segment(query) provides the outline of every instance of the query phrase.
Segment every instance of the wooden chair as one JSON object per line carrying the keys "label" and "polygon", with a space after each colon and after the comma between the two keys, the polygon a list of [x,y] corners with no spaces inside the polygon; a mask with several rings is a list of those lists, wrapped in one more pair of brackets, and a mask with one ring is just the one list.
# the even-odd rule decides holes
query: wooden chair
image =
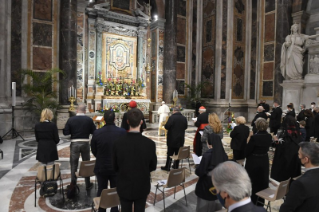
{"label": "wooden chair", "polygon": [[256,203],[260,203],[265,204],[263,203],[258,201],[259,197],[264,199],[268,201],[267,207],[266,210],[267,210],[267,212],[269,207],[270,211],[271,212],[271,207],[270,202],[278,200],[284,197],[287,193],[289,189],[289,187],[290,177],[288,180],[280,182],[277,187],[276,190],[269,188],[263,190],[256,193],[257,197],[258,195]]}
{"label": "wooden chair", "polygon": [[[187,159],[189,164],[190,174],[191,172],[191,168],[189,160],[190,156],[190,146],[186,146],[184,147],[180,147],[178,154],[179,155],[176,155],[170,156],[171,159],[175,161],[178,160],[182,160],[181,167],[182,168],[183,163],[183,159]],[[171,167],[171,164],[170,165]]]}
{"label": "wooden chair", "polygon": [[[59,164],[55,164],[53,165],[48,165],[46,166],[47,174],[47,180],[51,180],[60,181],[60,192],[62,193],[63,197],[63,202],[64,200],[63,182],[62,180],[60,170],[60,166]],[[38,183],[41,185],[41,183],[45,181],[45,166],[42,165],[37,168],[37,175],[35,179],[35,200],[35,208],[36,206],[36,201],[37,195],[36,197],[37,190],[36,192],[37,188],[36,187]],[[53,166],[55,165],[54,177],[53,179]]]}
{"label": "wooden chair", "polygon": [[[185,170],[186,169],[183,168],[179,169],[171,170],[168,177],[167,181],[163,180],[164,181],[158,181],[156,188],[154,202],[154,206],[155,204],[155,203],[157,191],[158,190],[162,192],[163,196],[164,212],[165,210],[165,189],[168,188],[175,187],[174,190],[174,198],[175,200],[176,187],[178,186],[182,186],[184,190],[184,193],[186,204],[187,207],[187,201],[184,183],[185,183]],[[163,187],[163,190],[160,189],[160,187]]]}
{"label": "wooden chair", "polygon": [[[79,178],[84,178],[88,177],[95,176],[94,170],[95,164],[96,161],[94,160],[90,161],[82,161],[80,165],[79,171],[75,173],[76,177]],[[95,189],[96,187],[96,177],[95,179]]]}
{"label": "wooden chair", "polygon": [[107,209],[108,208],[114,207],[120,205],[120,202],[118,194],[116,188],[112,188],[108,189],[103,189],[100,197],[97,197],[93,198],[92,209],[92,211],[98,211],[99,208]]}

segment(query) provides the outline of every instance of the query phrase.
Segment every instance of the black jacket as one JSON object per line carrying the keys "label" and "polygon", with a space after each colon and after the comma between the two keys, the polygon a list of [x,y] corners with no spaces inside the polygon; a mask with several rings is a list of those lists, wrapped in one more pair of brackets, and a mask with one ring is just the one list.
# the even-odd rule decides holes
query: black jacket
{"label": "black jacket", "polygon": [[292,111],[288,111],[286,114],[286,116],[290,116],[289,115],[295,118],[296,114],[295,116],[295,111],[293,109]]}
{"label": "black jacket", "polygon": [[236,125],[232,131],[231,130],[230,137],[232,138],[231,143],[231,149],[236,150],[244,150],[246,146],[247,142],[247,139],[249,135],[249,127],[243,124],[239,124],[237,127]]}
{"label": "black jacket", "polygon": [[195,126],[198,127],[202,124],[204,123],[208,123],[208,118],[209,114],[207,112],[203,112],[205,113],[199,114],[199,115],[196,122],[195,121]]}
{"label": "black jacket", "polygon": [[315,135],[315,128],[314,121],[314,117],[306,117],[306,124],[305,128],[306,130],[306,134],[307,140],[305,141],[309,141],[309,138]]}
{"label": "black jacket", "polygon": [[264,108],[264,112],[269,112],[269,107],[270,109],[269,104],[265,103],[259,103],[258,106],[262,106]]}
{"label": "black jacket", "polygon": [[172,114],[165,125],[165,129],[168,130],[167,135],[167,146],[171,148],[178,148],[184,146],[185,138],[185,130],[187,129],[188,125],[186,117],[184,117],[181,113],[177,112],[177,113]]}
{"label": "black jacket", "polygon": [[[127,132],[129,129],[129,124],[127,122],[127,113],[128,112],[124,113],[122,120],[121,127],[122,128],[126,130]],[[143,122],[141,126],[140,127],[140,132],[142,133],[145,128],[146,130],[146,123],[144,117],[144,115],[142,118]]]}
{"label": "black jacket", "polygon": [[[317,138],[319,137],[319,114],[316,114],[315,118],[314,116],[314,137]],[[318,142],[319,142],[318,138],[317,141]]]}
{"label": "black jacket", "polygon": [[233,212],[266,212],[266,211],[263,207],[259,207],[255,205],[251,202],[247,204],[234,209],[234,210],[231,211]]}
{"label": "black jacket", "polygon": [[117,140],[121,137],[125,135],[126,135],[126,131],[124,129],[117,127],[113,124],[107,124],[100,129],[96,130],[93,135],[91,142],[91,150],[93,154],[96,158],[96,162],[94,170],[95,175],[96,174],[115,174],[115,171],[113,169],[113,162],[112,164],[113,156],[113,146],[116,141]]}
{"label": "black jacket", "polygon": [[289,191],[284,202],[281,206],[279,212],[315,212],[319,211],[319,180],[318,182],[319,176],[319,168],[306,171],[304,175],[303,175],[291,184]]}
{"label": "black jacket", "polygon": [[270,127],[277,127],[279,128],[281,124],[282,110],[280,107],[273,108],[273,111],[271,112],[270,121]]}
{"label": "black jacket", "polygon": [[113,166],[118,175],[117,178],[117,191],[120,197],[129,200],[135,200],[139,199],[144,198],[149,194],[150,190],[150,172],[156,170],[157,160],[156,151],[156,147],[155,142],[139,133],[130,132],[126,134],[128,135],[122,137],[114,143],[113,158]]}
{"label": "black jacket", "polygon": [[35,125],[35,134],[36,140],[38,143],[38,145],[36,159],[39,161],[43,163],[51,162],[57,160],[58,160],[57,143],[59,143],[60,138],[59,140],[58,130],[56,124],[55,124],[51,122],[41,122]]}
{"label": "black jacket", "polygon": [[265,112],[258,112],[255,116],[253,120],[252,121],[251,125],[253,128],[254,135],[257,131],[255,124],[255,121],[259,118],[264,118],[266,121],[268,118]]}
{"label": "black jacket", "polygon": [[297,116],[297,121],[299,121],[299,122],[303,120],[305,120],[305,115],[304,114],[305,110],[301,110]]}
{"label": "black jacket", "polygon": [[93,118],[88,117],[84,115],[75,115],[77,116],[70,117],[67,122],[64,129],[63,130],[63,134],[66,135],[71,135],[71,139],[88,139],[91,133],[92,135],[95,130],[96,130],[96,127],[92,119]]}

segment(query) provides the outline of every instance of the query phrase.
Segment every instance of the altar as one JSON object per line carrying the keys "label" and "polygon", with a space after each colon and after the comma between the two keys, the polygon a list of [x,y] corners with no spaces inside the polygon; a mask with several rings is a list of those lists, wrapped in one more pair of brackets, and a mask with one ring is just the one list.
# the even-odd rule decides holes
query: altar
{"label": "altar", "polygon": [[113,107],[113,106],[117,106],[119,108],[120,112],[125,112],[127,111],[129,102],[133,100],[137,103],[137,108],[141,110],[144,114],[148,114],[149,112],[149,105],[151,101],[148,99],[103,99],[102,101],[102,105],[103,109],[107,109]]}

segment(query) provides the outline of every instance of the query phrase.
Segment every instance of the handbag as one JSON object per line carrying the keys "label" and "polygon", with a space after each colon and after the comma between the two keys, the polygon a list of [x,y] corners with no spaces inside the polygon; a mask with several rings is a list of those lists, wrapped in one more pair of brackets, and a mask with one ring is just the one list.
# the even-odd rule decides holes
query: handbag
{"label": "handbag", "polygon": [[55,178],[54,173],[55,175],[55,163],[53,166],[53,178],[52,180],[47,180],[47,171],[46,166],[44,166],[45,176],[45,182],[44,180],[41,184],[40,195],[46,197],[50,197],[54,196],[57,192],[57,182],[58,181],[54,180]]}

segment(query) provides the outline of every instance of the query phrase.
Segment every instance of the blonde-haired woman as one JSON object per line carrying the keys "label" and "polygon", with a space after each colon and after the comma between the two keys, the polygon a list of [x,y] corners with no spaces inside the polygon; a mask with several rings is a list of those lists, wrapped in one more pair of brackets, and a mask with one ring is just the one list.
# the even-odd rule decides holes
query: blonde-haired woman
{"label": "blonde-haired woman", "polygon": [[236,125],[232,131],[231,130],[230,137],[232,138],[230,146],[233,151],[233,159],[236,160],[244,159],[245,157],[245,150],[247,142],[247,139],[249,135],[249,127],[245,125],[246,121],[245,117],[241,116],[239,116],[234,120],[236,121]]}
{"label": "blonde-haired woman", "polygon": [[48,164],[53,164],[55,160],[58,160],[57,143],[59,143],[59,139],[58,130],[56,124],[55,124],[51,122],[53,118],[53,113],[49,108],[48,110],[47,108],[42,110],[41,114],[40,123],[36,124],[35,129],[35,134],[36,140],[38,144],[36,159],[43,164],[50,165]]}
{"label": "blonde-haired woman", "polygon": [[220,120],[216,113],[211,113],[210,115],[209,113],[208,122],[209,122],[207,126],[205,126],[202,137],[201,136],[202,148],[202,155],[209,149],[208,146],[209,144],[210,146],[212,145],[209,140],[208,137],[211,133],[214,133],[219,135],[222,140],[223,136],[223,128]]}

